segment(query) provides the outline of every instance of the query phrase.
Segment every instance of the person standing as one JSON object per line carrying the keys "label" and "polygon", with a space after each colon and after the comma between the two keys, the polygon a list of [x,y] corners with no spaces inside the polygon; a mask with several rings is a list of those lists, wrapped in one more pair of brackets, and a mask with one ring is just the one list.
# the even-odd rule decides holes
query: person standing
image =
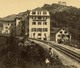
{"label": "person standing", "polygon": [[52,48],[49,48],[49,54],[51,58],[53,56],[53,52]]}
{"label": "person standing", "polygon": [[52,64],[54,56],[53,57],[53,52],[52,48],[49,48],[49,55],[51,64]]}

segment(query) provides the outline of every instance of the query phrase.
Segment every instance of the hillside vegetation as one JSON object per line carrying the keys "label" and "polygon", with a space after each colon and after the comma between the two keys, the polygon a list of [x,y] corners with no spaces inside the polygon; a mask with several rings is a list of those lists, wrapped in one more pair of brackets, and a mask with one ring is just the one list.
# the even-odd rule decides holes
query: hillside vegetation
{"label": "hillside vegetation", "polygon": [[74,44],[78,43],[76,44],[80,45],[79,41],[80,43],[80,9],[75,7],[69,6],[65,6],[56,4],[48,5],[50,4],[46,4],[42,7],[41,8],[41,9],[45,9],[49,11],[51,16],[51,26],[52,28],[57,27],[68,27],[70,32],[71,32],[72,38],[72,42],[76,43]]}

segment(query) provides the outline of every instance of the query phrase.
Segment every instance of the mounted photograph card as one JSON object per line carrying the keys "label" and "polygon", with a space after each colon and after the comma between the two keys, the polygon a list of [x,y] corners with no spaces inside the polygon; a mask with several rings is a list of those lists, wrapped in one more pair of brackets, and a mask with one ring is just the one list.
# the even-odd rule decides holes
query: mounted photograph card
{"label": "mounted photograph card", "polygon": [[0,68],[80,68],[80,1],[78,0],[5,0],[0,0]]}

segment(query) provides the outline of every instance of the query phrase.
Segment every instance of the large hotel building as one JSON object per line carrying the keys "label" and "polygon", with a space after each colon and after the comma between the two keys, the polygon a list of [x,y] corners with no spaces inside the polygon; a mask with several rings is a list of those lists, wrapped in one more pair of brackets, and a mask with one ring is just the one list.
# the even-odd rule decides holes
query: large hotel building
{"label": "large hotel building", "polygon": [[42,10],[38,9],[40,10],[34,10],[30,11],[29,20],[29,38],[33,38],[38,39],[45,40],[49,41],[50,39],[50,15],[48,11],[46,10]]}

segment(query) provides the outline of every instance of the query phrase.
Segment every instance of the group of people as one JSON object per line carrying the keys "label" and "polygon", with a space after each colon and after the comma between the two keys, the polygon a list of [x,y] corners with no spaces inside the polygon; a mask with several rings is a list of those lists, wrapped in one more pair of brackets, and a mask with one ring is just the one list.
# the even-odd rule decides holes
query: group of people
{"label": "group of people", "polygon": [[50,54],[48,55],[50,56],[46,57],[45,62],[47,66],[48,66],[53,63],[53,60],[58,58],[58,57],[52,49],[53,48],[49,48],[48,53]]}

